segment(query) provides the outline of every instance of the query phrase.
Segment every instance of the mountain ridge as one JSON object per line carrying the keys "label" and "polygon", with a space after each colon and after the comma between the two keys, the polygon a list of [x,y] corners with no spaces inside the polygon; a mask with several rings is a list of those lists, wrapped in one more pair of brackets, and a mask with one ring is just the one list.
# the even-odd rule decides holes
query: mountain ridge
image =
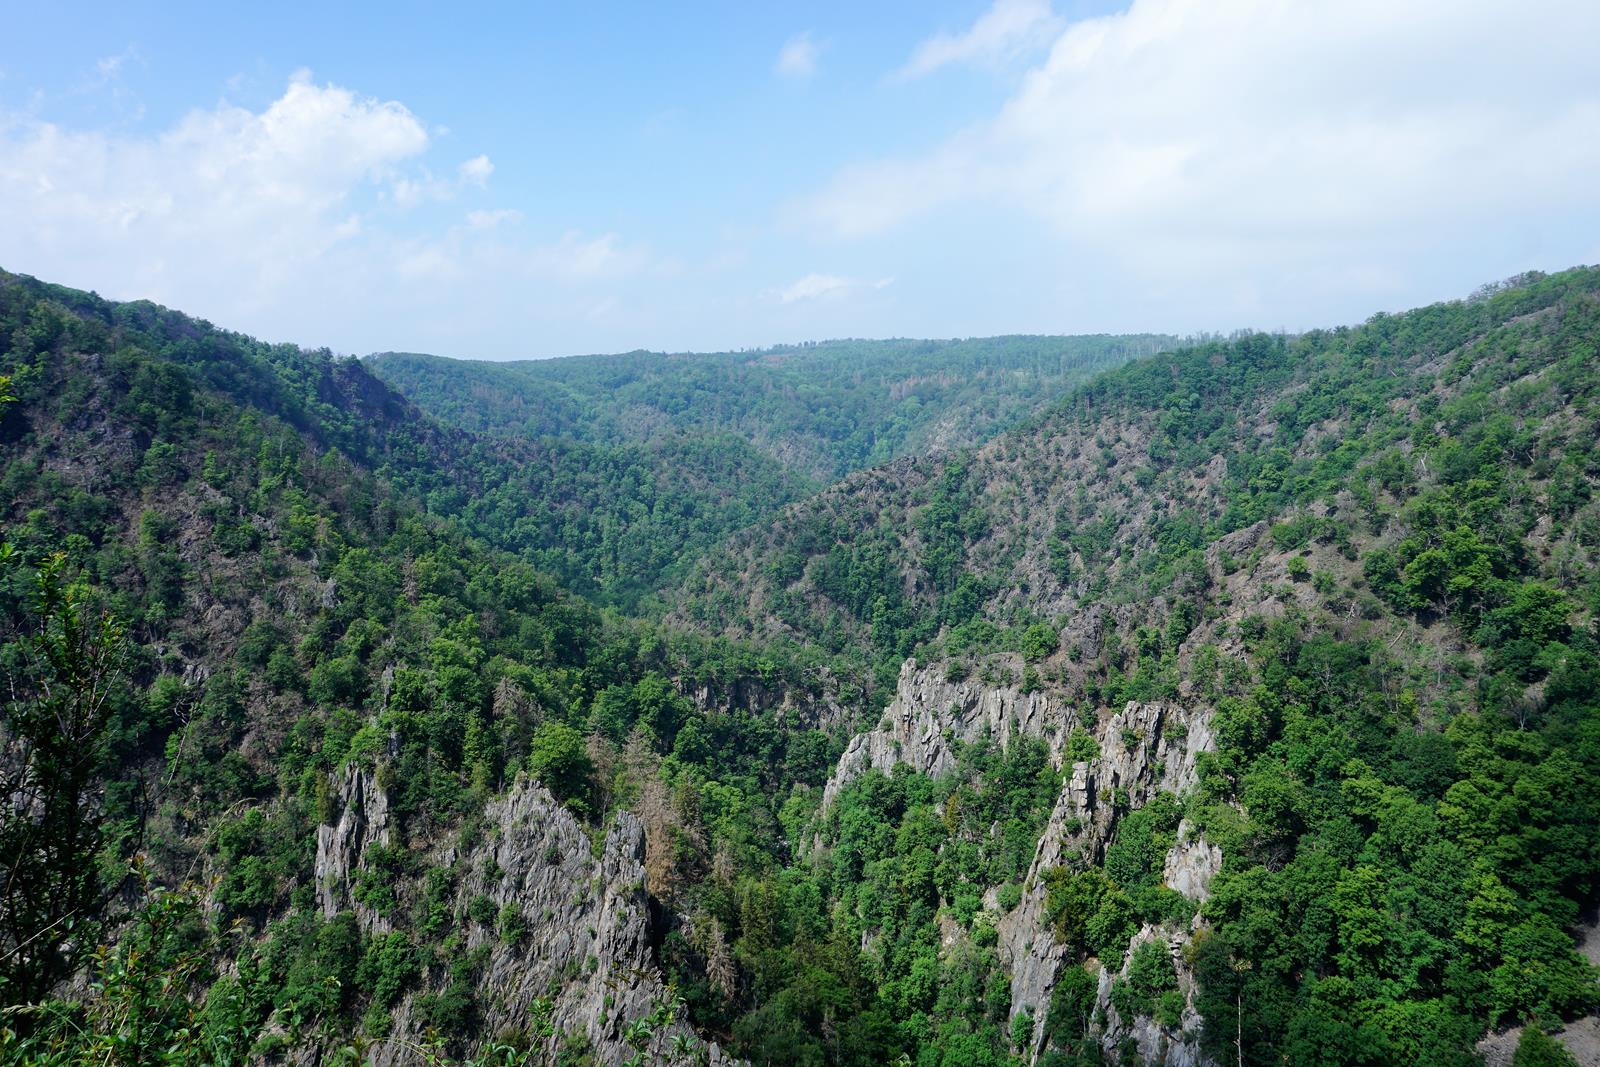
{"label": "mountain ridge", "polygon": [[[1061,1067],[1117,1062],[1472,1063],[1484,1035],[1593,1019],[1600,983],[1574,945],[1600,892],[1600,269],[1578,268],[1348,328],[1210,342],[1127,362],[972,448],[926,450],[857,471],[818,493],[742,436],[720,449],[687,432],[647,445],[476,433],[439,424],[359,362],[253,340],[174,313],[0,273],[0,505],[0,663],[6,679],[4,781],[55,800],[5,807],[0,832],[27,886],[64,885],[84,901],[119,890],[76,939],[49,939],[61,916],[0,899],[8,1012],[3,1054],[81,1063],[127,1043],[202,1062],[306,1062],[351,1055],[506,1067],[533,1059],[613,1067],[634,1059]],[[101,694],[77,761],[28,744],[85,679]],[[72,798],[28,758],[93,770]],[[64,869],[41,843],[75,836],[92,846]],[[547,983],[505,999],[485,976]],[[155,1008],[121,995],[143,981],[164,990]]]}

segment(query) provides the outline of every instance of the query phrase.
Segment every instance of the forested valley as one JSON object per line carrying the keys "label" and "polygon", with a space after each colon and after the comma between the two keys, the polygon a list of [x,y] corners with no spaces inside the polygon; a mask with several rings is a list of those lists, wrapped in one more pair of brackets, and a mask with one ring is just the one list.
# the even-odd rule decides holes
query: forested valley
{"label": "forested valley", "polygon": [[632,354],[497,365],[391,353],[360,360],[246,337],[147,302],[126,303],[0,271],[0,790],[0,1061],[45,1064],[833,1065],[1572,1064],[1600,1054],[1600,268],[1488,284],[1467,298],[1325,330],[1184,340],[1156,335],[843,342],[717,355]]}

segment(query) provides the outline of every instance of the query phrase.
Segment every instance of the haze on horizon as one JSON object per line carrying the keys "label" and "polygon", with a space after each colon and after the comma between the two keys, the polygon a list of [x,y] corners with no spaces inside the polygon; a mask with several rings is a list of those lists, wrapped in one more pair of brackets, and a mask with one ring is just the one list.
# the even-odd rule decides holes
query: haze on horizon
{"label": "haze on horizon", "polygon": [[501,359],[629,349],[716,350],[837,337],[1274,329],[1329,325],[1463,294],[1487,280],[1600,259],[1600,70],[1593,61],[1600,6],[1583,0],[1291,3],[1266,0],[1133,0],[942,2],[759,8],[711,3],[685,13],[632,4],[532,13],[515,6],[477,19],[359,4],[333,13],[302,3],[255,12],[142,4],[30,9],[0,44],[0,267],[123,299],[150,298],[237,330],[346,351],[404,350]]}

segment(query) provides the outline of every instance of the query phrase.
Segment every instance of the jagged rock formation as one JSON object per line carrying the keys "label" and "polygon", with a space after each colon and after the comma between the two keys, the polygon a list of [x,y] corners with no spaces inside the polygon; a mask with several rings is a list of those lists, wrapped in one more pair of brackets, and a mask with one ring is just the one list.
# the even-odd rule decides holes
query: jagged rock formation
{"label": "jagged rock formation", "polygon": [[387,795],[378,785],[374,771],[351,765],[342,779],[338,797],[341,814],[336,825],[319,825],[317,833],[317,849],[314,869],[318,906],[324,918],[331,918],[341,910],[353,910],[364,929],[371,933],[388,933],[391,928],[388,918],[360,902],[352,891],[363,858],[371,845],[386,846],[392,844]]}
{"label": "jagged rock formation", "polygon": [[[1100,756],[1071,766],[1032,862],[1021,903],[997,923],[1002,955],[1012,971],[1012,1017],[1028,1011],[1035,1020],[1033,1052],[1041,1053],[1050,996],[1065,959],[1065,949],[1055,941],[1046,918],[1044,872],[1077,858],[1098,864],[1123,812],[1140,807],[1158,793],[1184,794],[1195,786],[1199,755],[1215,748],[1209,708],[1199,705],[1130,702],[1119,712],[1103,717],[1095,730]],[[895,695],[877,728],[854,736],[824,790],[824,805],[830,805],[848,783],[872,768],[888,774],[900,762],[921,773],[937,776],[955,768],[954,744],[992,738],[1005,747],[1018,735],[1044,739],[1057,766],[1076,721],[1074,710],[1055,692],[989,685],[977,680],[950,681],[943,663],[921,664],[912,658],[902,665]],[[1190,932],[1146,927],[1129,947],[1156,937],[1171,938],[1186,1005],[1181,1035],[1170,1034],[1148,1017],[1124,1022],[1108,1006],[1113,973],[1102,972],[1099,998],[1109,1020],[1101,1041],[1112,1053],[1131,1034],[1144,1062],[1190,1067],[1203,1063],[1197,1041],[1200,1018],[1193,1006],[1194,984],[1180,958]],[[1221,851],[1183,825],[1165,862],[1164,882],[1191,899],[1203,900],[1222,860]]]}
{"label": "jagged rock formation", "polygon": [[[1200,1049],[1199,1036],[1203,1020],[1194,1003],[1198,985],[1185,964],[1184,949],[1188,941],[1185,933],[1146,924],[1131,938],[1121,971],[1114,973],[1104,968],[1099,973],[1095,1010],[1096,1017],[1103,1016],[1107,1021],[1101,1036],[1102,1047],[1109,1057],[1117,1057],[1125,1041],[1132,1040],[1139,1063],[1164,1067],[1206,1067],[1210,1062]],[[1172,958],[1184,1004],[1178,1031],[1174,1033],[1149,1016],[1138,1016],[1130,1020],[1123,1020],[1113,1005],[1111,995],[1114,982],[1128,977],[1134,948],[1151,941],[1163,942]]]}
{"label": "jagged rock formation", "polygon": [[[580,822],[539,784],[523,779],[485,808],[482,833],[474,841],[445,843],[425,853],[426,867],[448,869],[455,873],[455,915],[468,915],[472,901],[491,901],[496,923],[464,920],[464,951],[488,950],[480,981],[483,1033],[532,1029],[543,1019],[553,1031],[547,1047],[551,1055],[564,1034],[586,1034],[599,1064],[619,1065],[637,1052],[624,1038],[625,1026],[654,1014],[671,999],[652,957],[649,903],[644,887],[644,831],[637,817],[619,812],[597,853]],[[352,910],[367,933],[387,933],[392,921],[356,900],[351,890],[367,849],[393,839],[386,797],[372,772],[353,766],[346,771],[339,794],[344,809],[336,826],[320,828],[316,864],[318,901],[325,915]],[[646,1047],[658,1063],[733,1064],[716,1045],[703,1042],[684,1024],[673,1021],[655,1026]],[[408,1041],[422,1028],[413,1018],[414,992],[397,1006],[393,1035],[370,1053],[377,1067],[409,1061]],[[522,927],[520,935],[506,936],[507,925]],[[438,986],[438,979],[428,974],[424,987]]]}
{"label": "jagged rock formation", "polygon": [[[1130,1038],[1141,1063],[1177,1067],[1204,1067],[1210,1062],[1200,1048],[1199,1039],[1204,1021],[1195,1004],[1198,983],[1189,968],[1185,952],[1192,934],[1201,926],[1198,914],[1187,929],[1145,924],[1131,940],[1120,972],[1100,971],[1094,1014],[1107,1020],[1100,1037],[1103,1050],[1114,1056]],[[1124,1020],[1111,1001],[1113,982],[1129,977],[1133,950],[1146,941],[1162,940],[1170,954],[1184,1003],[1178,1028],[1175,1033],[1147,1015]],[[1163,883],[1193,900],[1205,901],[1211,881],[1221,869],[1222,851],[1196,834],[1186,820],[1178,827],[1177,840],[1164,860]]]}
{"label": "jagged rock formation", "polygon": [[992,687],[975,680],[950,681],[942,664],[925,665],[909,658],[901,667],[895,699],[888,705],[878,728],[854,736],[824,789],[824,805],[828,805],[849,782],[871,768],[888,773],[901,762],[920,773],[937,776],[956,766],[951,741],[967,743],[989,736],[1005,746],[1018,734],[1040,738],[1050,744],[1053,761],[1059,766],[1060,750],[1073,722],[1072,710],[1054,694],[1042,690],[1026,693],[1016,686]]}
{"label": "jagged rock formation", "polygon": [[1177,841],[1165,858],[1162,883],[1191,899],[1203,902],[1208,896],[1211,881],[1221,869],[1222,855],[1220,848],[1206,842],[1203,836],[1195,836],[1191,825],[1186,819],[1178,826]]}
{"label": "jagged rock formation", "polygon": [[[1095,759],[1074,764],[1035,853],[1021,903],[997,925],[1001,947],[1012,969],[1012,1017],[1030,1011],[1035,1021],[1033,1050],[1042,1050],[1049,998],[1065,958],[1065,948],[1057,943],[1046,920],[1045,872],[1075,857],[1098,864],[1121,812],[1141,806],[1159,792],[1184,793],[1195,784],[1199,755],[1214,748],[1209,711],[1171,704],[1131,702],[1096,730],[1102,753]],[[1220,851],[1200,841],[1186,846],[1180,829],[1179,857],[1167,857],[1168,870],[1177,873],[1190,890],[1170,880],[1172,887],[1193,897],[1220,865]]]}

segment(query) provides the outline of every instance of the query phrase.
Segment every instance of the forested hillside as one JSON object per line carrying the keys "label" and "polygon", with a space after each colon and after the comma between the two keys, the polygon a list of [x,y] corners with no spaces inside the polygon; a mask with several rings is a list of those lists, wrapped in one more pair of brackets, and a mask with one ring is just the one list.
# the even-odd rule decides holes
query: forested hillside
{"label": "forested hillside", "polygon": [[368,357],[372,371],[447,425],[499,435],[570,438],[614,447],[709,435],[736,435],[798,475],[824,485],[845,474],[906,455],[978,444],[1104,369],[1172,347],[1176,339],[1157,335],[1070,337],[1020,336],[948,341],[835,341],[736,353],[696,354],[633,353],[505,363],[458,361],[417,354],[386,353]]}
{"label": "forested hillside", "polygon": [[[1600,900],[1600,269],[1490,286],[1470,299],[1297,337],[1251,335],[1122,362],[1134,340],[1097,339],[1067,362],[1053,339],[1015,339],[1016,351],[888,345],[880,378],[850,368],[856,342],[756,357],[695,357],[669,374],[654,355],[505,368],[385,356],[374,364],[259,342],[145,303],[126,304],[0,272],[0,668],[4,673],[0,1060],[49,1063],[854,1064],[1475,1064],[1484,1051],[1555,1057],[1597,1032],[1595,909]],[[943,384],[902,412],[917,365]],[[819,492],[810,481],[891,458]],[[486,389],[508,399],[466,424]],[[992,389],[1004,361],[1026,387]]]}
{"label": "forested hillside", "polygon": [[[143,303],[121,305],[14,275],[0,275],[0,337],[6,338],[3,408],[5,808],[0,834],[9,866],[0,933],[7,965],[0,970],[6,1004],[33,1003],[81,971],[100,984],[78,1002],[10,1010],[4,1057],[74,1063],[161,1053],[176,1062],[240,1062],[248,1050],[298,1062],[315,1050],[382,1048],[384,1061],[407,1059],[405,1049],[436,1033],[437,1057],[473,1049],[497,1032],[482,1019],[499,1010],[510,1035],[485,1062],[524,1062],[537,1048],[611,1061],[627,1023],[670,1033],[671,999],[658,981],[609,1017],[587,996],[583,955],[569,945],[540,1001],[484,1005],[477,990],[487,967],[529,967],[550,953],[514,890],[526,874],[423,864],[423,854],[444,843],[466,850],[483,833],[485,805],[531,772],[571,808],[562,815],[580,837],[625,803],[645,813],[649,861],[677,847],[674,790],[697,787],[664,775],[680,739],[695,779],[717,781],[717,810],[743,827],[771,826],[790,790],[826,777],[832,745],[814,728],[829,716],[782,666],[733,646],[649,630],[608,616],[467,530],[490,522],[430,515],[423,504],[481,474],[489,485],[528,485],[517,453],[483,475],[486,457],[504,456],[437,429],[354,362],[266,345]],[[638,965],[615,944],[646,941],[643,888],[619,874],[589,908],[624,907],[638,913],[611,944],[619,974]],[[330,885],[328,867],[342,856],[348,819],[383,830],[355,837],[352,867]],[[634,862],[625,832],[607,870]],[[471,872],[479,890],[448,905]]]}
{"label": "forested hillside", "polygon": [[[997,869],[927,886],[925,902],[941,913],[993,892],[999,928],[1035,909],[1012,953],[1011,1023],[1053,1062],[1087,1062],[1118,1049],[1147,1060],[1177,1046],[1219,1062],[1466,1063],[1483,1029],[1533,1018],[1549,1025],[1597,1004],[1594,970],[1573,952],[1574,930],[1595,905],[1600,862],[1599,569],[1600,271],[1585,269],[1488,288],[1470,299],[1299,337],[1256,335],[1139,361],[1087,384],[1038,421],[973,452],[862,473],[802,504],[703,564],[680,616],[727,634],[792,637],[843,653],[864,647],[886,682],[905,655],[934,663],[929,676],[1062,700],[1088,735],[1078,742],[1071,718],[1002,724],[1044,738],[1079,782],[1108,781],[1059,800],[1018,900]],[[928,738],[978,738],[970,706],[915,700],[857,742],[886,769],[908,752],[937,766]],[[903,899],[908,828],[942,810],[899,799],[875,811],[902,835],[865,852],[878,891]],[[1172,939],[1177,969],[1153,948],[1108,983],[1104,967],[1127,954],[1129,941]],[[865,923],[865,940],[911,935],[898,913]],[[1207,888],[1175,874],[1191,861],[1213,866]],[[979,850],[999,843],[992,823],[966,839]],[[883,961],[910,981],[916,951]],[[982,790],[989,777],[957,771],[954,780]],[[901,790],[923,787],[897,773],[883,786]]]}

